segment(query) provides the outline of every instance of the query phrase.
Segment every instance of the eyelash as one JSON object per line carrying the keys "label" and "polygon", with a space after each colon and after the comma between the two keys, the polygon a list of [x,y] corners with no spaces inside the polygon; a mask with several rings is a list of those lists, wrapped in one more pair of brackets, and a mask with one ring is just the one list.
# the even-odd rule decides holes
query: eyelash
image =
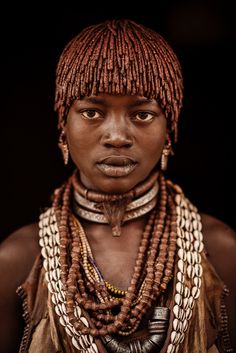
{"label": "eyelash", "polygon": [[[102,114],[97,111],[98,110],[92,109],[87,109],[80,112],[80,114],[81,114],[83,118],[90,120],[96,120],[100,117],[101,117]],[[99,117],[95,117],[97,118],[93,117],[86,116],[84,115],[90,112],[92,112],[96,114],[96,113],[99,114]]]}
{"label": "eyelash", "polygon": [[[143,111],[139,111],[132,114],[132,120],[134,120],[140,122],[148,122],[152,121],[157,114],[156,114],[152,112]],[[98,120],[98,119],[103,117],[103,115],[98,111],[94,109],[87,109],[80,112],[80,113],[83,118],[89,120]],[[88,116],[87,114],[91,113],[91,112],[95,114],[95,116]],[[141,117],[139,116],[144,115],[145,117],[144,119],[137,118],[137,116]],[[146,118],[146,116],[149,116],[147,120]],[[97,118],[96,115],[96,114],[98,114]]]}
{"label": "eyelash", "polygon": [[142,114],[146,116],[147,115],[151,116],[147,119],[136,119],[137,121],[148,122],[153,120],[155,115],[156,114],[144,111],[139,112],[135,113],[135,117],[139,116],[137,115],[142,115]]}

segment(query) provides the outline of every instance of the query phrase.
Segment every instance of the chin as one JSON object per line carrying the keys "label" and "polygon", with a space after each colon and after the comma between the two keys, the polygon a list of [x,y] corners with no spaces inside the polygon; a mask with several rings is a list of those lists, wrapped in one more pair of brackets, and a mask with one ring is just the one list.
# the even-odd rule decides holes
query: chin
{"label": "chin", "polygon": [[111,194],[123,194],[129,191],[133,188],[135,187],[136,183],[134,183],[134,180],[131,184],[130,180],[128,180],[124,178],[109,178],[109,180],[107,180],[100,185],[99,186],[98,190],[99,188],[100,192]]}

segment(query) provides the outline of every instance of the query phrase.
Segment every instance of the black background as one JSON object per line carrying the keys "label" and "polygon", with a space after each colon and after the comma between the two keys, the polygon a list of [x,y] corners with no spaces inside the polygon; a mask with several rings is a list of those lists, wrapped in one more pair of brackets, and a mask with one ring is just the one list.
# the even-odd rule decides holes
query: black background
{"label": "black background", "polygon": [[65,168],[57,144],[57,118],[53,110],[54,96],[54,78],[57,61],[62,50],[68,41],[86,26],[111,18],[130,18],[156,30],[166,38],[177,54],[182,65],[185,85],[184,107],[181,113],[179,128],[179,140],[175,148],[175,156],[170,160],[168,175],[172,180],[181,185],[187,195],[201,211],[214,215],[235,228],[235,181],[234,166],[235,131],[234,127],[235,113],[235,69],[236,57],[234,53],[235,41],[235,20],[234,1],[219,1],[180,1],[131,4],[131,9],[127,10],[127,3],[117,2],[106,4],[94,5],[90,2],[81,9],[81,4],[64,2],[60,5],[55,5],[53,11],[34,2],[26,7],[11,5],[1,13],[1,140],[1,197],[0,238],[4,238],[15,229],[30,222],[37,221],[40,209],[49,204],[51,194],[54,188],[59,186],[72,169],[71,165]]}

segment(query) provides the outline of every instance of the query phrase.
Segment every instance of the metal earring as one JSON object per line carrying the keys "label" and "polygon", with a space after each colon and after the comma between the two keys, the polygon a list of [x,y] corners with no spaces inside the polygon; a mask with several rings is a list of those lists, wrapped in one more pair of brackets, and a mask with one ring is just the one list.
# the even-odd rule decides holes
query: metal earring
{"label": "metal earring", "polygon": [[166,146],[165,144],[164,148],[162,152],[161,161],[161,170],[163,171],[167,170],[168,160],[168,158],[171,152],[171,141],[168,135]]}
{"label": "metal earring", "polygon": [[59,141],[58,145],[61,150],[63,158],[64,164],[66,165],[68,164],[69,156],[69,151],[66,139],[66,136],[64,130],[62,130],[60,135],[59,137]]}

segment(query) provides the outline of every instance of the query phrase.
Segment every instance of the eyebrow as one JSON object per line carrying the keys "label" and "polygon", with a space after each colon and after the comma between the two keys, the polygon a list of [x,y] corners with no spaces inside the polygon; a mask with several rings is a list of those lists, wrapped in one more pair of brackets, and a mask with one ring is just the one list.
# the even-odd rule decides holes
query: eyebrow
{"label": "eyebrow", "polygon": [[[102,104],[106,105],[107,103],[105,99],[101,97],[95,96],[90,96],[88,97],[84,97],[83,100],[89,103],[98,104]],[[129,107],[139,106],[145,104],[151,103],[155,100],[143,97],[141,98],[141,97],[134,100],[134,101],[129,104]]]}
{"label": "eyebrow", "polygon": [[135,106],[139,106],[145,104],[152,103],[153,101],[153,99],[149,99],[144,97],[145,98],[138,98],[132,102],[129,106],[131,107]]}
{"label": "eyebrow", "polygon": [[101,97],[94,96],[90,96],[88,97],[83,97],[82,100],[88,102],[88,103],[101,104],[105,104],[105,99],[104,99]]}

